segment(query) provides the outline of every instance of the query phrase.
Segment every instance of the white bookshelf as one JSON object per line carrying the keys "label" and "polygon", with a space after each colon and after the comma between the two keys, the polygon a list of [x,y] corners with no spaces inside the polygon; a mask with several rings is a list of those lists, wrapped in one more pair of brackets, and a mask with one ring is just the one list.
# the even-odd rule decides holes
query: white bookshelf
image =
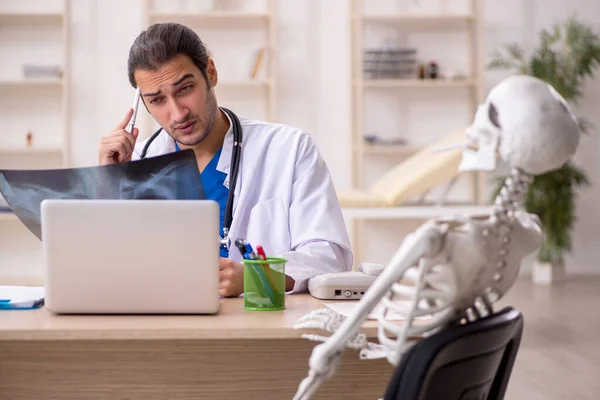
{"label": "white bookshelf", "polygon": [[409,27],[412,29],[424,29],[439,28],[466,23],[471,23],[475,17],[471,14],[425,15],[411,14],[413,15],[392,15],[388,14],[378,15],[364,15],[359,13],[352,16],[356,21],[364,23],[375,23],[392,24],[394,25],[401,24],[405,27]]}
{"label": "white bookshelf", "polygon": [[[0,168],[11,169],[61,168],[69,165],[70,115],[69,88],[70,66],[70,33],[69,20],[70,0],[30,0],[26,1],[3,0],[0,4],[0,87],[4,100],[0,99],[0,123],[3,127],[0,137]],[[60,76],[42,77],[26,77],[23,68],[25,64],[44,66],[58,66],[61,72]],[[30,148],[27,139],[29,131],[33,136]]]}
{"label": "white bookshelf", "polygon": [[[46,169],[67,167],[69,163],[70,117],[69,95],[70,59],[70,35],[69,18],[70,0],[3,0],[0,5],[0,91],[3,95],[0,99],[0,124],[4,127],[0,133],[0,169]],[[0,212],[0,236],[2,240],[14,239],[15,229],[23,230],[16,215],[10,212]],[[23,70],[23,64],[30,64],[60,66],[61,76],[45,77],[26,77]],[[34,136],[30,147],[27,142],[27,134],[30,130]]]}
{"label": "white bookshelf", "polygon": [[25,23],[29,21],[51,20],[52,21],[62,22],[65,17],[65,13],[61,12],[47,12],[31,10],[32,11],[9,11],[11,10],[6,11],[2,10],[0,13],[0,22],[17,21],[21,23]]}
{"label": "white bookshelf", "polygon": [[431,80],[409,79],[367,79],[365,80],[355,82],[355,86],[361,86],[365,88],[401,88],[414,89],[431,88],[435,89],[452,88],[467,88],[476,86],[476,81],[472,79],[449,79]]}
{"label": "white bookshelf", "polygon": [[[440,136],[469,125],[484,97],[483,34],[483,0],[469,0],[431,3],[447,4],[445,9],[419,10],[429,2],[411,2],[351,0],[350,12],[352,68],[351,78],[352,98],[352,184],[354,188],[365,190],[386,171],[422,149]],[[483,194],[482,179],[479,174],[471,174],[461,188],[469,199],[449,200],[449,205],[427,206],[410,203],[391,208],[371,209],[344,209],[344,214],[351,226],[353,246],[357,263],[365,260],[365,239],[372,236],[368,224],[390,222],[400,230],[404,227],[414,228],[413,222],[446,215],[479,213],[488,210],[481,203]],[[414,75],[401,78],[374,78],[364,73],[364,51],[378,48],[416,48],[417,66],[434,60],[438,62],[440,77],[421,79],[415,67]],[[363,138],[366,132],[375,133],[385,139],[406,139],[406,145],[371,144]],[[447,106],[451,114],[460,116],[449,122],[447,129],[434,127],[436,115]],[[428,100],[433,105],[431,114],[414,112],[419,107],[424,110]],[[437,199],[434,192],[424,204]],[[455,54],[448,54],[449,47]]]}
{"label": "white bookshelf", "polygon": [[167,20],[176,20],[183,23],[187,22],[198,23],[196,22],[213,24],[228,23],[234,23],[238,24],[249,23],[267,23],[271,17],[271,14],[267,12],[257,12],[215,11],[209,11],[207,12],[150,12],[149,16],[150,21]]}
{"label": "white bookshelf", "polygon": [[[215,89],[219,105],[226,106],[241,116],[277,122],[277,25],[278,16],[277,0],[240,1],[236,2],[238,7],[224,10],[218,8],[220,2],[216,0],[159,1],[155,0],[144,0],[146,26],[159,22],[175,22],[183,24],[193,29],[207,46],[219,74],[219,80]],[[266,49],[258,75],[252,78],[251,73],[256,54],[262,48]]]}
{"label": "white bookshelf", "polygon": [[0,87],[25,87],[46,86],[62,88],[63,84],[63,78],[24,78],[22,79],[12,79],[0,80]]}
{"label": "white bookshelf", "polygon": [[[369,144],[365,144],[362,150],[365,155],[387,155],[408,156],[412,155],[422,149],[422,147],[409,145],[387,145]],[[358,151],[357,149],[354,151]]]}
{"label": "white bookshelf", "polygon": [[488,206],[476,206],[454,205],[439,206],[429,205],[427,206],[414,205],[410,206],[388,208],[384,207],[370,208],[344,208],[343,215],[347,218],[358,218],[366,220],[387,220],[418,219],[416,220],[435,218],[456,215],[478,215],[488,213],[492,211],[492,207]]}
{"label": "white bookshelf", "polygon": [[5,147],[7,148],[0,148],[0,155],[6,155],[4,156],[13,155],[62,155],[64,153],[64,149],[59,147],[54,148],[48,147],[37,147],[11,148]]}

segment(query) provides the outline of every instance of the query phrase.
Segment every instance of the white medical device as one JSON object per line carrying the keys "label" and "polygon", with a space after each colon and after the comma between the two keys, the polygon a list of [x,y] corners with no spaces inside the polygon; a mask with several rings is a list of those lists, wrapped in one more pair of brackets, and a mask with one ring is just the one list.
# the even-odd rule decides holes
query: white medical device
{"label": "white medical device", "polygon": [[371,285],[379,274],[383,269],[383,265],[374,263],[364,263],[359,266],[358,271],[335,273],[329,273],[315,276],[309,280],[309,291],[312,296],[320,299],[329,300],[341,300],[348,299],[353,300],[360,299]]}

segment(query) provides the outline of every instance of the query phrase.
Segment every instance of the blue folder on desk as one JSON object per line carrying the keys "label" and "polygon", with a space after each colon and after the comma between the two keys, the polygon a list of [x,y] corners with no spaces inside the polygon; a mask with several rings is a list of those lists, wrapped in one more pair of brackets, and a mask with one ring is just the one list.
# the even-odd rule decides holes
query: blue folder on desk
{"label": "blue folder on desk", "polygon": [[44,287],[14,286],[0,286],[0,310],[13,309],[33,309],[38,308],[44,304]]}

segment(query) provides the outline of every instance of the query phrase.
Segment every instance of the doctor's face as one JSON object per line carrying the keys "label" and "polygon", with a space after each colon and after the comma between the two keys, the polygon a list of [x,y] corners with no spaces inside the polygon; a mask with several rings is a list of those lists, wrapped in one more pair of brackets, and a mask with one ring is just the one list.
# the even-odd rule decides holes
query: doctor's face
{"label": "doctor's face", "polygon": [[217,111],[217,105],[213,87],[217,82],[217,73],[213,61],[210,60],[207,69],[208,83],[199,69],[190,58],[184,55],[179,55],[155,71],[139,69],[135,71],[135,78],[148,110],[159,124],[176,141],[187,146],[193,146],[203,141],[213,128]]}

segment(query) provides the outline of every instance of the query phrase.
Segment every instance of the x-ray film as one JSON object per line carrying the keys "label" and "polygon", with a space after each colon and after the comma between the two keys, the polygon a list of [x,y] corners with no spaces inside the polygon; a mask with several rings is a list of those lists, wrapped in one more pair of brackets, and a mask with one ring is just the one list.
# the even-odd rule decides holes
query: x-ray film
{"label": "x-ray film", "polygon": [[9,207],[29,230],[41,240],[41,202],[47,199],[119,199],[178,200],[206,200],[194,151],[188,150],[147,159],[104,166],[64,169],[40,170],[0,170],[0,192]]}

